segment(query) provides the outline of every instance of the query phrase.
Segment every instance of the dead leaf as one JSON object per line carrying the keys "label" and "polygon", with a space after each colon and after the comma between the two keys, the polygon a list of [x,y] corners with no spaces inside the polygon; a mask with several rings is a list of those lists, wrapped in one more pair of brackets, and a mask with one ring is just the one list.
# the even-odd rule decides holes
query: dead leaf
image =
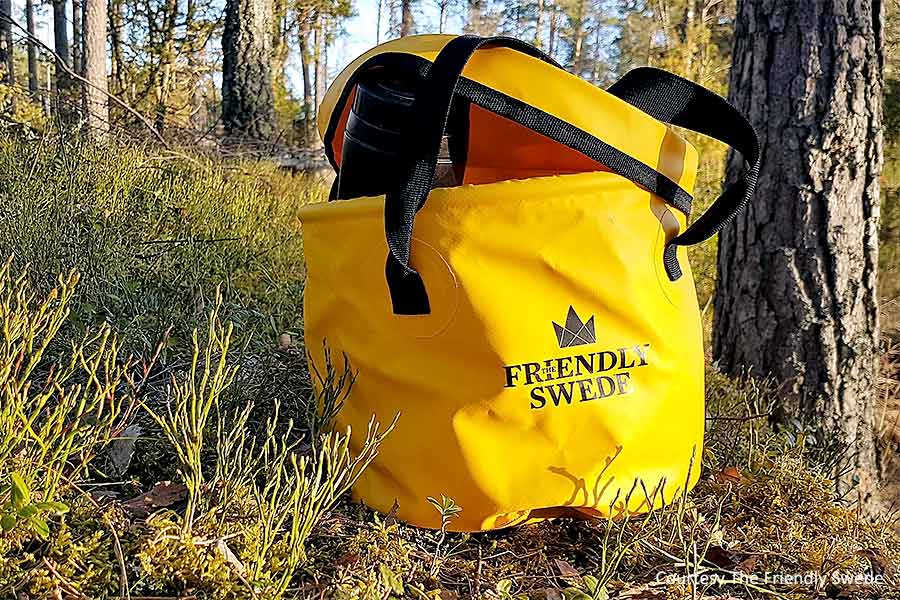
{"label": "dead leaf", "polygon": [[119,492],[112,490],[98,490],[90,492],[91,498],[100,505],[104,506],[115,500],[120,496]]}
{"label": "dead leaf", "polygon": [[548,588],[544,590],[545,600],[564,600],[564,596],[562,592],[555,588]]}
{"label": "dead leaf", "polygon": [[123,507],[137,517],[142,518],[148,516],[157,509],[169,507],[185,499],[187,495],[187,488],[182,484],[174,483],[169,481],[165,481],[156,484],[151,490],[127,501],[122,504]]}
{"label": "dead leaf", "polygon": [[580,577],[580,573],[576,570],[567,562],[563,560],[559,559],[555,559],[555,563],[559,572],[562,577],[567,578],[576,578]]}
{"label": "dead leaf", "polygon": [[387,527],[392,525],[397,522],[396,514],[399,509],[399,503],[397,499],[395,499],[392,506],[390,510],[387,514],[384,519],[384,525]]}
{"label": "dead leaf", "polygon": [[[624,590],[616,596],[616,600],[663,600],[667,598],[664,586],[651,584],[648,584]],[[657,587],[662,589],[653,589]]]}
{"label": "dead leaf", "polygon": [[245,576],[245,568],[240,560],[230,549],[224,540],[221,539],[217,541],[215,547],[216,551],[220,553],[228,564],[241,576]]}
{"label": "dead leaf", "polygon": [[893,566],[891,560],[875,549],[870,548],[857,551],[856,555],[866,558],[870,565],[871,570],[874,575],[886,575],[893,576]]}
{"label": "dead leaf", "polygon": [[354,565],[359,562],[361,556],[357,553],[347,553],[338,558],[335,562],[336,565],[346,566],[350,566]]}
{"label": "dead leaf", "polygon": [[761,556],[757,554],[753,554],[743,560],[736,566],[735,570],[740,571],[746,573],[752,573],[755,569],[760,557]]}
{"label": "dead leaf", "polygon": [[110,443],[107,450],[107,455],[109,459],[111,472],[117,477],[123,476],[128,469],[133,455],[136,439],[141,435],[142,430],[139,424],[132,424],[125,428],[120,437],[113,439]]}
{"label": "dead leaf", "polygon": [[738,483],[742,481],[742,474],[737,468],[732,466],[733,467],[727,467],[721,471],[714,474],[714,480],[720,483]]}
{"label": "dead leaf", "polygon": [[718,567],[730,570],[737,564],[732,554],[722,547],[721,546],[711,545],[708,549],[705,555],[705,560]]}

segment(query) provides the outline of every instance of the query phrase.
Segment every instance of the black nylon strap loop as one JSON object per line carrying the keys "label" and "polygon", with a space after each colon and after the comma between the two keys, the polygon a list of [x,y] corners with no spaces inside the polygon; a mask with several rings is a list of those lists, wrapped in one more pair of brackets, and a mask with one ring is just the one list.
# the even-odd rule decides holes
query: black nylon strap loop
{"label": "black nylon strap loop", "polygon": [[[437,56],[419,85],[413,107],[413,116],[404,133],[405,149],[399,165],[406,174],[396,189],[388,190],[385,202],[385,231],[389,250],[385,271],[394,313],[402,315],[430,314],[430,305],[423,279],[409,264],[413,226],[416,214],[426,201],[431,188],[443,134],[464,67],[476,50],[488,44],[511,48],[554,64],[553,60],[536,48],[513,38],[462,36],[450,41]],[[738,111],[719,96],[697,84],[662,70],[647,67],[632,70],[608,91],[661,121],[693,130],[727,143],[740,152],[750,167],[743,177],[727,189],[698,220],[666,245],[663,260],[669,278],[674,281],[681,277],[682,272],[677,259],[676,246],[696,244],[711,237],[725,226],[747,203],[755,188],[759,167],[759,143],[752,126]]]}
{"label": "black nylon strap loop", "polygon": [[409,265],[413,226],[416,213],[424,204],[431,189],[444,130],[446,126],[456,88],[465,65],[477,49],[486,45],[507,47],[552,62],[546,55],[529,44],[513,38],[498,36],[484,38],[468,35],[454,38],[438,54],[418,88],[412,110],[413,116],[404,134],[405,150],[401,160],[407,175],[401,179],[401,187],[387,192],[385,203],[385,225],[387,242],[389,250],[385,272],[395,315],[418,315],[430,313],[430,305],[422,277]]}
{"label": "black nylon strap loop", "polygon": [[631,71],[610,87],[608,91],[659,120],[677,126],[692,130],[726,143],[741,154],[747,167],[743,176],[725,190],[702,215],[683,232],[669,242],[664,253],[664,263],[669,278],[674,281],[681,277],[682,273],[674,246],[689,246],[705,241],[720,231],[746,206],[756,187],[761,158],[758,137],[752,126],[740,112],[723,98],[700,85],[668,72],[650,67],[641,67]]}

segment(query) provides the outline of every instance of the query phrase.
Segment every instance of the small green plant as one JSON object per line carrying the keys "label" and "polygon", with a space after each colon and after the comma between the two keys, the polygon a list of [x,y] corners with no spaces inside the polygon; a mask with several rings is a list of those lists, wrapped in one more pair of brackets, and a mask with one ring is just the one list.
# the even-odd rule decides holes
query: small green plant
{"label": "small green plant", "polygon": [[46,515],[61,515],[68,511],[68,507],[64,503],[56,501],[33,501],[27,484],[18,472],[11,472],[10,477],[10,484],[0,493],[0,497],[7,497],[6,501],[0,506],[0,528],[4,533],[8,533],[19,527],[27,529],[44,539],[49,537],[50,531]]}
{"label": "small green plant", "polygon": [[436,576],[439,570],[439,561],[441,554],[442,547],[446,539],[447,529],[452,521],[462,512],[462,508],[452,499],[442,494],[440,501],[433,497],[427,497],[427,501],[438,511],[441,517],[441,526],[432,561],[431,569],[432,577]]}
{"label": "small green plant", "polygon": [[59,278],[57,285],[41,300],[28,283],[26,271],[16,276],[11,273],[11,262],[7,261],[0,269],[0,387],[0,478],[9,479],[14,471],[22,486],[11,486],[32,491],[43,502],[54,502],[62,481],[75,481],[84,476],[91,461],[121,430],[128,419],[133,405],[128,379],[129,362],[119,360],[117,340],[107,325],[70,343],[68,350],[60,356],[52,357],[49,350],[69,314],[69,308],[79,277],[75,272]]}
{"label": "small green plant", "polygon": [[279,597],[286,591],[296,568],[307,559],[305,543],[313,528],[343,495],[347,493],[378,454],[381,444],[396,425],[397,416],[383,432],[373,416],[368,425],[366,435],[358,452],[350,452],[351,430],[330,433],[324,436],[315,454],[311,456],[300,456],[295,452],[289,452],[284,442],[273,441],[269,452],[264,452],[263,465],[264,484],[253,487],[253,494],[258,510],[257,517],[260,523],[263,543],[258,547],[255,563],[255,573],[260,576],[269,562],[266,552],[273,548],[276,537],[280,537],[288,552],[284,560],[286,564],[276,584],[276,590]]}
{"label": "small green plant", "polygon": [[[345,493],[352,487],[375,457],[398,417],[384,431],[374,417],[369,421],[366,436],[356,451],[351,451],[351,431],[322,433],[310,444],[293,434],[294,421],[282,423],[278,400],[262,432],[254,433],[247,423],[254,406],[250,403],[237,411],[228,411],[223,396],[230,388],[237,370],[230,362],[231,324],[223,324],[219,318],[220,298],[210,314],[204,342],[195,331],[193,338],[194,351],[190,370],[182,377],[174,376],[170,388],[172,398],[163,415],[147,408],[175,450],[189,499],[180,527],[180,535],[173,535],[174,521],[169,516],[153,520],[158,531],[153,545],[176,545],[172,552],[206,561],[194,546],[198,544],[218,550],[217,558],[211,564],[228,564],[246,585],[266,598],[280,598],[286,592],[298,567],[307,560],[306,541],[315,526]],[[352,377],[340,377],[320,390],[329,397],[311,398],[310,403],[329,410],[333,398],[346,397],[339,387],[352,385]],[[204,475],[204,460],[211,454],[205,446],[213,428],[216,444],[211,478]],[[142,559],[152,570],[153,554],[146,550]],[[325,373],[337,373],[327,353]],[[235,528],[235,523],[247,523],[245,527]],[[323,424],[326,417],[315,417]]]}
{"label": "small green plant", "polygon": [[175,451],[179,465],[178,469],[187,489],[187,508],[183,524],[185,534],[189,533],[206,494],[203,464],[204,443],[213,410],[219,410],[221,396],[233,382],[237,368],[227,362],[233,329],[232,324],[223,325],[220,320],[221,296],[217,291],[215,304],[208,317],[205,342],[201,344],[197,329],[193,333],[193,353],[189,372],[180,379],[173,374],[169,388],[170,398],[166,405],[166,414],[161,414],[145,404],[145,408],[161,429]]}
{"label": "small green plant", "polygon": [[433,497],[427,497],[428,502],[438,511],[441,517],[441,531],[445,533],[447,528],[452,521],[462,512],[462,508],[456,504],[454,500],[442,494],[440,502]]}
{"label": "small green plant", "polygon": [[306,404],[306,411],[305,418],[308,429],[308,436],[312,443],[316,442],[323,433],[330,431],[338,414],[343,406],[355,382],[356,376],[351,367],[347,356],[343,354],[340,370],[335,364],[327,341],[323,341],[324,366],[320,369],[311,354],[307,350],[307,361],[310,371],[312,388],[309,394],[309,400]]}

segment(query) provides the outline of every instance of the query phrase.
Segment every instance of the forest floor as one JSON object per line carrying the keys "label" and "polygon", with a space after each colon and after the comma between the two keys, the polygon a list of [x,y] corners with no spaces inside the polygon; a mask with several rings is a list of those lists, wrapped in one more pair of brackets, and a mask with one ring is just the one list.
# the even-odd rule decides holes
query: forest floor
{"label": "forest floor", "polygon": [[[877,518],[861,518],[850,496],[836,499],[826,475],[846,458],[800,423],[775,433],[762,417],[778,399],[778,389],[763,382],[737,381],[708,370],[708,428],[700,482],[692,493],[646,517],[612,521],[555,520],[476,536],[419,530],[350,502],[344,486],[365,467],[365,459],[348,455],[346,435],[328,432],[328,414],[346,393],[347,375],[330,369],[309,374],[302,345],[303,256],[296,211],[325,197],[321,183],[259,162],[222,161],[160,150],[101,148],[51,137],[28,139],[0,136],[0,255],[14,257],[0,273],[0,323],[5,331],[0,362],[5,384],[0,391],[0,598],[472,598],[519,599],[845,597],[900,598],[898,513],[890,509]],[[884,291],[886,340],[898,326],[900,279],[900,209],[895,197],[885,215]],[[900,448],[891,424],[900,412],[900,378],[896,351],[886,354],[880,389],[882,425],[888,448]],[[886,194],[900,191],[899,170],[886,172]],[[316,398],[309,380],[317,376],[326,392]],[[365,451],[374,453],[381,438],[373,432]],[[330,467],[322,479],[312,475],[322,464]],[[710,256],[696,256],[695,264],[711,265]]]}

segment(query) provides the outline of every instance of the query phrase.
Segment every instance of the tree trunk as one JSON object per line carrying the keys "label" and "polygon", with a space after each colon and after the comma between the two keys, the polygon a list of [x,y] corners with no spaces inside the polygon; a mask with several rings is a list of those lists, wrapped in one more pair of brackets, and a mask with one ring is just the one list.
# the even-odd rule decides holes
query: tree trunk
{"label": "tree trunk", "polygon": [[552,58],[556,51],[556,47],[558,28],[558,10],[557,6],[554,2],[550,7],[551,11],[550,15],[548,49],[548,53]]}
{"label": "tree trunk", "polygon": [[439,16],[438,33],[443,33],[446,25],[447,14],[449,6],[449,0],[440,0],[438,8],[439,10]]}
{"label": "tree trunk", "polygon": [[83,0],[72,0],[72,41],[71,45],[72,67],[76,73],[83,76],[84,74],[82,27],[84,19],[82,15],[82,4]]}
{"label": "tree trunk", "polygon": [[108,132],[109,124],[107,68],[106,51],[107,29],[107,0],[84,0],[84,76],[87,82],[85,86],[85,116],[88,134],[98,139],[104,138]]}
{"label": "tree trunk", "polygon": [[33,0],[26,0],[25,4],[26,20],[26,30],[28,34],[27,47],[28,82],[29,91],[33,97],[37,97],[39,89],[37,66],[37,57],[36,46],[33,40],[35,36],[34,7]]}
{"label": "tree trunk", "polygon": [[537,9],[535,27],[535,33],[533,42],[536,47],[542,48],[542,33],[544,20],[545,4],[545,0],[537,0]]}
{"label": "tree trunk", "polygon": [[[56,82],[58,93],[66,90],[69,86],[70,78],[65,68],[70,67],[70,60],[67,29],[66,4],[65,0],[53,0],[54,46],[54,50],[57,57]],[[64,108],[62,112],[67,112]]]}
{"label": "tree trunk", "polygon": [[411,4],[412,0],[401,0],[401,21],[399,34],[401,38],[412,34],[414,25],[413,20],[412,8]]}
{"label": "tree trunk", "polygon": [[489,33],[486,26],[484,18],[484,4],[485,0],[467,0],[467,20],[464,32],[479,35],[485,35]]}
{"label": "tree trunk", "polygon": [[316,30],[314,36],[314,79],[315,107],[321,103],[327,89],[327,30],[326,19],[320,16],[318,20]]}
{"label": "tree trunk", "polygon": [[381,31],[382,25],[382,17],[384,6],[384,0],[377,0],[377,6],[376,29],[376,45],[380,44]]}
{"label": "tree trunk", "polygon": [[175,41],[178,12],[178,0],[166,0],[165,7],[165,13],[163,17],[163,36],[160,59],[160,74],[156,81],[154,93],[155,101],[154,128],[160,133],[164,131],[168,115],[168,101],[174,75],[176,57],[175,46]]}
{"label": "tree trunk", "polygon": [[304,141],[305,145],[309,145],[313,138],[315,130],[315,112],[311,78],[310,73],[310,64],[309,45],[308,41],[309,33],[305,32],[299,36],[300,46],[301,71],[302,75],[303,95],[304,131]]}
{"label": "tree trunk", "polygon": [[110,0],[109,7],[109,30],[111,61],[111,79],[114,84],[113,90],[116,95],[121,95],[124,90],[125,69],[123,60],[122,45],[122,35],[123,23],[122,8],[123,0]]}
{"label": "tree trunk", "polygon": [[15,85],[14,52],[12,41],[12,9],[11,0],[0,0],[0,64],[4,70],[1,82],[11,85]]}
{"label": "tree trunk", "polygon": [[274,0],[273,11],[272,36],[272,59],[273,81],[276,85],[276,89],[286,88],[286,83],[287,77],[285,71],[287,61],[291,49],[288,43],[288,30],[287,21],[289,8],[286,0]]}
{"label": "tree trunk", "polygon": [[573,57],[572,64],[574,73],[580,76],[584,69],[584,47],[585,29],[584,25],[586,0],[578,0],[573,21],[574,36],[573,43]]}
{"label": "tree trunk", "polygon": [[313,96],[313,104],[318,107],[322,97],[319,80],[320,72],[321,48],[321,33],[319,25],[317,21],[313,34],[313,60],[312,64]]}
{"label": "tree trunk", "polygon": [[273,139],[276,130],[271,66],[272,54],[271,41],[272,5],[271,0],[226,0],[225,23],[222,39],[223,52],[222,119],[225,130],[229,135],[264,140]]}
{"label": "tree trunk", "polygon": [[[719,237],[718,280],[715,307],[714,354],[723,371],[773,377],[787,386],[775,422],[807,421],[815,425],[821,439],[843,445],[865,496],[877,481],[878,463],[873,427],[873,409],[878,337],[876,273],[878,248],[879,179],[882,163],[882,34],[881,3],[864,0],[782,0],[739,0],[730,84],[730,100],[749,117],[760,136],[763,160],[756,194],[748,207]],[[839,492],[847,492],[853,475],[836,477]],[[732,158],[728,174],[733,179],[739,167]]]}

